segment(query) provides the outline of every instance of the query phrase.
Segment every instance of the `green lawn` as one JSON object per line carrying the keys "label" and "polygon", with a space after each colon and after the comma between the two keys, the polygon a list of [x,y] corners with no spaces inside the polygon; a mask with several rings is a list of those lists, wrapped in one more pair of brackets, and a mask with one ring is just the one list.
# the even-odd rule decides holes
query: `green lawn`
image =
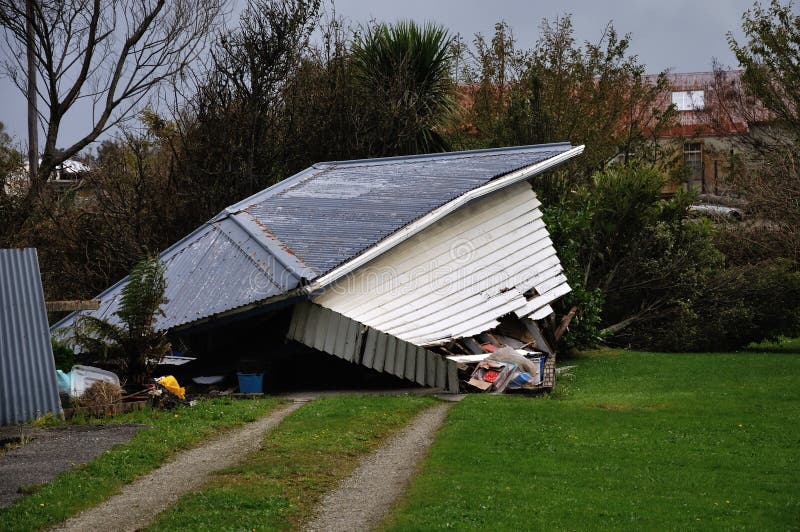
{"label": "green lawn", "polygon": [[385,525],[390,530],[409,530],[449,528],[506,530],[567,529],[625,529],[629,530],[704,529],[800,530],[800,354],[788,347],[776,351],[723,354],[660,354],[601,350],[564,363],[578,366],[562,379],[552,397],[543,399],[509,396],[472,395],[454,407],[421,472],[402,503]]}
{"label": "green lawn", "polygon": [[101,421],[105,423],[142,423],[151,427],[141,429],[129,443],[117,446],[85,465],[61,474],[52,482],[17,500],[12,506],[0,510],[0,531],[25,531],[42,529],[56,524],[86,508],[96,505],[118,491],[125,484],[159,466],[178,451],[190,447],[217,432],[251,421],[266,414],[280,403],[279,399],[267,398],[250,400],[216,399],[200,401],[193,408],[179,408],[173,411],[144,410],[125,414]]}
{"label": "green lawn", "polygon": [[152,529],[157,530],[273,530],[300,529],[309,518],[324,493],[334,488],[339,481],[349,475],[363,455],[377,446],[389,435],[408,423],[410,419],[424,408],[433,404],[436,400],[426,397],[407,396],[391,397],[367,396],[338,396],[318,399],[291,414],[275,429],[266,435],[263,448],[235,467],[222,471],[201,491],[184,496],[174,508],[162,514]]}

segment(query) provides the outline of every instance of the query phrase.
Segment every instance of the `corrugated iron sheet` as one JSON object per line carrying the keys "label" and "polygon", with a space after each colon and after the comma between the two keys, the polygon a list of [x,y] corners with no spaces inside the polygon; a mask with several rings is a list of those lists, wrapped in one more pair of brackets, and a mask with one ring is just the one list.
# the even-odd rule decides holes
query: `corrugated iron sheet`
{"label": "corrugated iron sheet", "polygon": [[495,178],[553,157],[571,149],[569,143],[537,146],[431,155],[320,164],[233,207],[233,212],[244,212],[281,241],[305,264],[323,274],[360,253],[421,216],[469,191],[484,185]]}
{"label": "corrugated iron sheet", "polygon": [[44,298],[36,249],[0,249],[0,425],[24,423],[50,412],[58,414],[61,410]]}
{"label": "corrugated iron sheet", "polygon": [[[166,330],[281,294],[297,286],[298,279],[278,261],[275,256],[267,252],[260,241],[232,219],[225,219],[202,227],[160,255],[166,266],[165,277],[167,284],[166,293],[167,303],[162,306],[165,315],[158,318],[157,329]],[[99,310],[76,313],[55,325],[53,329],[70,326],[79,314],[87,314],[115,322],[122,288],[127,277],[96,297],[102,301]]]}
{"label": "corrugated iron sheet", "polygon": [[435,353],[402,340],[394,336],[365,325],[336,312],[310,302],[302,302],[294,307],[292,320],[288,330],[287,337],[313,348],[338,357],[350,362],[412,381],[424,386],[437,387],[447,391],[458,392],[457,364]]}
{"label": "corrugated iron sheet", "polygon": [[338,282],[313,301],[365,324],[417,345],[429,345],[486,331],[498,325],[498,318],[511,313],[540,319],[552,313],[549,303],[568,292],[569,288],[551,240],[541,218],[540,204],[528,183],[523,182],[499,191],[449,215]]}
{"label": "corrugated iron sheet", "polygon": [[[356,161],[320,163],[229,208],[160,255],[166,265],[167,301],[157,325],[161,330],[186,326],[196,321],[265,301],[297,288],[302,280],[312,280],[356,256],[425,214],[498,177],[546,160],[571,150],[568,143]],[[100,310],[81,312],[113,321],[124,279],[96,297],[102,301]],[[68,327],[74,322],[77,312],[56,324],[53,328]]]}

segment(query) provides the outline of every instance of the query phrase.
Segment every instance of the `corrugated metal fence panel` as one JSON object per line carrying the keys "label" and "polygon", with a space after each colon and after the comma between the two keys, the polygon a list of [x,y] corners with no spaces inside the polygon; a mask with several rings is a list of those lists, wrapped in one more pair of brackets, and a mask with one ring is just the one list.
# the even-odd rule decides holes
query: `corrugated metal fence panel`
{"label": "corrugated metal fence panel", "polygon": [[427,345],[483,332],[496,326],[500,317],[513,312],[525,316],[535,313],[540,319],[553,311],[548,304],[569,291],[561,265],[543,222],[537,198],[528,183],[519,183],[458,210],[354,272],[315,298],[315,302],[365,324],[417,345]]}
{"label": "corrugated metal fence panel", "polygon": [[49,412],[60,413],[61,409],[57,386],[55,368],[37,254],[35,249],[1,249],[0,254],[0,425],[23,423]]}
{"label": "corrugated metal fence panel", "polygon": [[303,302],[295,305],[287,337],[308,346],[349,361],[430,387],[437,387],[450,391],[458,392],[457,364],[435,353],[402,340],[394,336],[364,325],[334,311],[309,302]]}

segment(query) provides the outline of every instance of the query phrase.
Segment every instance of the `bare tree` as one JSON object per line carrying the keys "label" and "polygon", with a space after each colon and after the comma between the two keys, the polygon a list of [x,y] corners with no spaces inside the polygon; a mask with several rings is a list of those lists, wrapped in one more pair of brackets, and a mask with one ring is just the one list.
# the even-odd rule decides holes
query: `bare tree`
{"label": "bare tree", "polygon": [[[43,83],[36,90],[44,106],[38,113],[45,136],[38,173],[31,181],[30,195],[38,193],[56,167],[97,139],[102,133],[135,115],[150,94],[164,82],[178,78],[204,49],[208,39],[219,23],[229,0],[0,0],[0,22],[6,43],[6,72],[25,95],[29,76],[21,74],[27,72],[28,26],[33,30],[33,50],[38,76]],[[83,137],[64,149],[57,149],[61,125],[67,112],[83,98],[92,101],[92,118],[90,128]]]}

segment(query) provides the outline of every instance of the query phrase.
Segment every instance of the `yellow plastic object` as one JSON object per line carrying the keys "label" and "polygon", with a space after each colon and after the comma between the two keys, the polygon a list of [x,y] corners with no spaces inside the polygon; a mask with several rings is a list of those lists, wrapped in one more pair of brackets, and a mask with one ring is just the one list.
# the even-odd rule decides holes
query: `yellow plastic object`
{"label": "yellow plastic object", "polygon": [[185,399],[185,388],[180,386],[176,378],[172,375],[168,375],[157,379],[158,384],[159,384],[175,395],[181,400]]}

